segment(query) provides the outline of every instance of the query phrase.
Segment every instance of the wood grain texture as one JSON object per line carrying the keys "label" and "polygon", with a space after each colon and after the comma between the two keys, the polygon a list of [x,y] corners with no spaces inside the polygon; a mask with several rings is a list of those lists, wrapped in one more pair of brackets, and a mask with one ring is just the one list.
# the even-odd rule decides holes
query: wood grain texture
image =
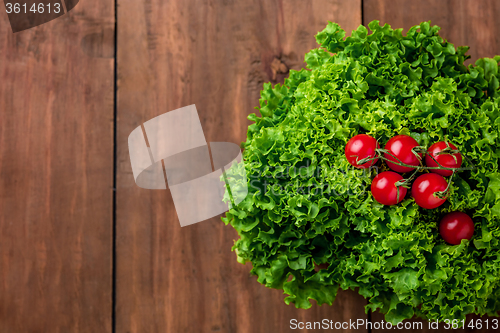
{"label": "wood grain texture", "polygon": [[111,287],[113,152],[113,59],[89,57],[81,48],[81,40],[88,34],[99,33],[103,28],[114,29],[114,7],[112,1],[85,0],[67,15],[36,28],[13,34],[5,13],[0,16],[0,68],[2,80],[0,89],[0,333],[26,333],[111,332]]}
{"label": "wood grain texture", "polygon": [[[441,26],[440,35],[456,46],[467,45],[471,47],[468,53],[471,57],[465,64],[473,63],[480,57],[492,57],[500,54],[500,37],[498,33],[500,29],[500,2],[495,0],[455,0],[439,1],[425,0],[421,1],[401,0],[363,0],[363,24],[367,24],[373,20],[379,20],[381,25],[388,23],[393,28],[403,28],[403,35],[412,26],[430,20],[432,25]],[[423,330],[415,327],[403,330],[407,332],[436,332],[436,329],[430,329],[427,322],[423,322]],[[453,332],[495,332],[499,330],[486,329],[483,324],[483,329],[479,330],[465,329],[453,330]],[[372,315],[372,321],[380,321],[384,316],[377,312]],[[472,319],[480,318],[472,315],[467,317],[468,322]],[[439,331],[444,331],[444,324],[440,324]],[[385,331],[375,329],[371,332],[380,332]],[[483,321],[489,317],[484,316]]]}
{"label": "wood grain texture", "polygon": [[340,321],[366,317],[364,311],[365,299],[353,292],[341,292],[334,306],[315,306],[308,310],[298,310],[284,303],[282,291],[265,288],[249,273],[251,266],[238,264],[231,247],[237,236],[235,230],[221,222],[219,217],[184,228],[180,227],[169,191],[142,190],[135,185],[129,160],[127,137],[134,128],[153,117],[186,105],[196,104],[207,141],[243,142],[246,137],[247,115],[255,111],[263,82],[282,82],[289,68],[301,69],[305,52],[317,46],[314,35],[325,27],[328,20],[336,21],[349,33],[361,23],[361,1],[320,0],[316,1],[241,1],[229,0],[203,1],[120,0],[118,8],[118,120],[117,145],[118,153],[117,196],[117,267],[116,333],[194,332],[290,332],[289,321],[293,318],[303,321],[327,319]]}

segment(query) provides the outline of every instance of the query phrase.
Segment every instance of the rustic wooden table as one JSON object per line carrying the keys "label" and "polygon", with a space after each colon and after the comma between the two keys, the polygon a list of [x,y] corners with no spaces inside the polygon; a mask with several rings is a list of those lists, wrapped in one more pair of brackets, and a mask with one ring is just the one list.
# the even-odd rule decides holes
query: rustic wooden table
{"label": "rustic wooden table", "polygon": [[301,310],[284,304],[282,292],[265,288],[249,272],[251,266],[238,264],[231,248],[237,233],[217,219],[180,229],[169,191],[142,190],[135,185],[128,156],[127,138],[132,129],[152,117],[189,104],[197,104],[207,141],[243,142],[249,122],[246,118],[258,104],[259,92],[264,82],[282,82],[287,72],[270,65],[278,61],[293,69],[304,67],[303,54],[316,46],[314,34],[324,28],[328,20],[337,22],[348,32],[375,19],[406,29],[427,19],[442,27],[441,35],[456,45],[469,45],[472,59],[500,54],[500,0],[413,1],[407,0],[317,0],[310,1],[218,0],[199,1],[127,0],[81,0],[75,9],[59,19],[32,29],[12,34],[6,14],[0,15],[0,306],[0,333],[41,333],[272,332],[289,332],[291,317],[300,321],[361,319],[381,320],[381,314],[364,314],[365,300],[354,292],[341,292],[334,305]]}

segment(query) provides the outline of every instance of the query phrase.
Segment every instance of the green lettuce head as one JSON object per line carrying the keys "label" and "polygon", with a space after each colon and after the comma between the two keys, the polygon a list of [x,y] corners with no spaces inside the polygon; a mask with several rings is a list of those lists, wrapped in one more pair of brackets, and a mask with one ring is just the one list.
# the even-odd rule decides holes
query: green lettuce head
{"label": "green lettuce head", "polygon": [[[403,36],[401,30],[373,21],[368,25],[372,34],[362,25],[347,38],[339,25],[330,22],[315,38],[322,48],[311,50],[305,57],[308,70],[292,71],[283,85],[264,84],[259,109],[261,117],[251,113],[246,143],[242,143],[245,165],[235,165],[228,172],[228,177],[245,174],[249,192],[244,200],[230,209],[222,220],[236,229],[240,237],[233,246],[239,262],[251,262],[259,282],[270,288],[284,289],[286,304],[294,303],[297,308],[310,308],[312,300],[331,305],[339,288],[356,290],[369,301],[365,311],[379,309],[393,325],[415,315],[432,320],[463,319],[469,313],[496,315],[500,308],[500,137],[500,100],[498,64],[500,57],[478,59],[474,65],[465,66],[467,47],[456,48],[438,35],[440,28],[425,22],[413,27]],[[381,144],[397,134],[411,135],[423,147],[444,139],[454,143],[477,168],[460,172],[452,178],[450,196],[444,205],[432,210],[420,209],[409,195],[398,205],[384,206],[376,202],[368,189],[376,170],[353,169],[345,159],[344,148],[349,139],[360,132],[377,138]],[[464,211],[475,220],[475,233],[471,240],[462,240],[461,245],[447,245],[439,234],[437,225],[442,216],[449,211]],[[318,265],[329,264],[326,269],[318,269]]]}

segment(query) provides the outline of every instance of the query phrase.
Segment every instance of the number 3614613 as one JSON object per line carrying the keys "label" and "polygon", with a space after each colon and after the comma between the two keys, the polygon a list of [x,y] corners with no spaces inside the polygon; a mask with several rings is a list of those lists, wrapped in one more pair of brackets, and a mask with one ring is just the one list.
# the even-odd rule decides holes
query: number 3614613
{"label": "number 3614613", "polygon": [[50,3],[46,4],[42,3],[32,4],[30,8],[26,3],[22,4],[18,3],[6,3],[6,11],[8,14],[15,13],[15,14],[20,13],[30,13],[28,12],[37,13],[56,13],[56,14],[61,12],[61,7],[60,3],[55,3],[51,5]]}
{"label": "number 3614613", "polygon": [[452,320],[446,319],[444,327],[446,329],[457,329],[461,327],[465,327],[473,329],[480,329],[484,328],[489,329],[491,328],[495,330],[499,328],[499,320],[495,318],[496,319],[471,319],[470,321],[462,320],[458,320],[456,319]]}

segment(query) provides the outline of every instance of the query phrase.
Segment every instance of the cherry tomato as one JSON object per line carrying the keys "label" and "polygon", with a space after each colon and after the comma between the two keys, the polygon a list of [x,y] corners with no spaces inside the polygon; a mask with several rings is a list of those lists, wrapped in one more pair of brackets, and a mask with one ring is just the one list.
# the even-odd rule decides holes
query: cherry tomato
{"label": "cherry tomato", "polygon": [[433,173],[427,173],[421,175],[413,182],[411,190],[412,197],[414,198],[416,203],[421,207],[427,209],[432,209],[437,207],[443,204],[446,200],[446,198],[439,198],[436,192],[440,192],[445,191],[448,185],[445,179],[440,175]]}
{"label": "cherry tomato", "polygon": [[439,231],[444,240],[448,243],[454,245],[460,244],[462,239],[466,239],[470,240],[472,238],[474,231],[474,224],[471,218],[466,214],[462,212],[456,211],[446,214],[441,220],[439,226]]}
{"label": "cherry tomato", "polygon": [[[462,157],[460,153],[447,153],[437,154],[439,153],[448,147],[453,150],[457,150],[456,146],[450,143],[447,144],[444,140],[439,142],[435,143],[429,147],[428,152],[425,157],[425,162],[428,167],[436,167],[440,166],[432,159],[432,157],[442,166],[450,168],[459,168],[462,163]],[[428,171],[439,174],[443,176],[452,176],[452,170],[436,169],[432,169]]]}
{"label": "cherry tomato", "polygon": [[[391,161],[398,163],[400,161],[406,164],[416,166],[420,165],[420,159],[411,151],[414,147],[418,146],[418,142],[410,136],[404,135],[397,135],[389,140],[384,148],[389,151],[393,156],[387,153],[383,156]],[[398,165],[387,161],[387,166],[394,171],[402,173],[412,171],[414,170],[414,168]],[[418,153],[421,160],[423,154]],[[394,155],[397,159],[393,157]]]}
{"label": "cherry tomato", "polygon": [[357,168],[363,169],[372,166],[377,162],[378,158],[364,163],[360,165],[356,164],[363,159],[376,157],[376,153],[375,149],[379,148],[379,145],[376,139],[368,135],[364,134],[358,134],[350,139],[347,144],[345,148],[345,155],[347,159],[350,164]]}
{"label": "cherry tomato", "polygon": [[[398,203],[402,201],[407,193],[407,188],[400,186],[397,187],[395,183],[404,179],[400,174],[390,171],[385,171],[375,176],[372,182],[371,187],[371,192],[375,200],[380,203],[386,205],[393,205]],[[398,196],[398,190],[399,192],[399,199]]]}

